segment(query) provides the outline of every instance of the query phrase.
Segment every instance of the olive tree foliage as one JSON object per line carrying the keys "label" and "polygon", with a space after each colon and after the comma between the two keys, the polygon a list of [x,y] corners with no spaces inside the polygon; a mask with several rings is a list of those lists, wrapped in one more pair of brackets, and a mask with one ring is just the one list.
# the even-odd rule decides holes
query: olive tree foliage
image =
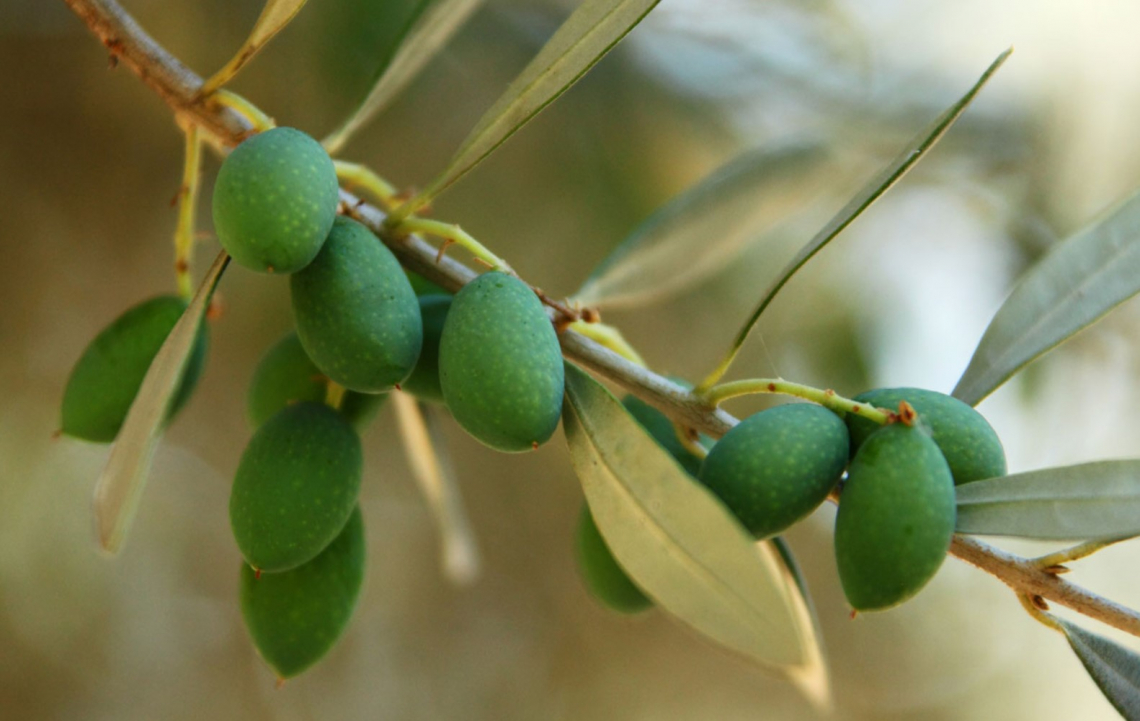
{"label": "olive tree foliage", "polygon": [[[616,328],[601,322],[599,309],[653,303],[722,269],[747,244],[770,242],[777,209],[765,199],[808,176],[825,174],[830,158],[821,145],[793,144],[744,152],[651,216],[593,270],[569,299],[553,299],[457,225],[424,217],[421,212],[581,78],[654,9],[658,0],[584,0],[471,130],[445,167],[418,194],[402,195],[377,170],[339,157],[352,135],[365,129],[478,8],[479,0],[418,0],[400,38],[357,108],[323,141],[340,181],[338,211],[375,234],[407,270],[454,294],[490,269],[529,287],[556,333],[566,367],[560,423],[594,523],[617,566],[649,603],[744,660],[790,680],[820,707],[830,704],[829,674],[812,603],[788,546],[777,536],[755,537],[726,503],[682,465],[687,453],[699,462],[739,421],[719,406],[726,399],[752,393],[779,393],[821,405],[842,417],[924,428],[923,408],[881,407],[780,378],[721,381],[769,304],[803,267],[908,173],[951,128],[1011,53],[1002,52],[967,91],[915,135],[884,168],[866,168],[867,182],[771,279],[716,366],[694,387],[654,373]],[[1030,617],[1065,638],[1109,701],[1127,718],[1140,718],[1140,657],[1115,643],[1049,612],[1051,602],[1140,637],[1140,614],[1061,578],[1069,565],[1112,543],[1140,535],[1140,460],[1115,460],[972,480],[954,487],[953,535],[941,549],[1002,580],[1021,601]],[[114,0],[65,0],[108,50],[166,102],[186,137],[186,164],[175,243],[177,282],[186,307],[151,361],[95,488],[95,510],[101,546],[112,554],[126,543],[131,521],[141,511],[151,461],[196,346],[213,293],[231,263],[223,250],[194,284],[193,229],[201,149],[208,146],[225,156],[245,139],[274,127],[264,111],[224,87],[302,8],[305,0],[269,0],[245,44],[221,70],[205,81],[148,36]],[[951,396],[973,407],[1015,374],[1140,291],[1140,202],[1135,195],[1060,244],[1025,272],[991,322]],[[479,559],[437,425],[447,408],[393,393],[402,438],[443,534],[444,566],[449,577],[462,581],[477,575]],[[1019,557],[975,539],[980,534],[1079,542],[1066,550],[1036,558]],[[602,383],[622,389],[664,419],[672,435],[655,433]],[[330,382],[326,401],[335,408],[346,402],[346,390]],[[445,253],[451,245],[463,246],[473,260],[463,263]],[[260,635],[273,633],[250,622],[255,639],[271,664]],[[844,513],[842,481],[829,494]],[[249,588],[258,588],[260,572],[248,572]],[[892,565],[891,548],[883,550],[881,564]],[[874,461],[863,459],[860,476]]]}

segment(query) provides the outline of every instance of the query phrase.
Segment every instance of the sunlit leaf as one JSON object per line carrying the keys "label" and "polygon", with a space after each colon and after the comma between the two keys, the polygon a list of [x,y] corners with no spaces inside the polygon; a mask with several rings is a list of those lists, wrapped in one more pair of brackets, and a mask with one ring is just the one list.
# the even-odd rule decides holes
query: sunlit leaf
{"label": "sunlit leaf", "polygon": [[1044,539],[1116,539],[1140,535],[1140,460],[1114,460],[1033,471],[963,484],[957,487],[957,531],[961,533],[1016,536]]}
{"label": "sunlit leaf", "polygon": [[321,142],[330,154],[336,154],[353,135],[385,108],[419,73],[427,64],[450,40],[481,4],[482,0],[421,0],[413,12],[414,21],[406,29],[391,60],[383,65],[375,78],[371,89],[361,104],[340,127]]}
{"label": "sunlit leaf", "polygon": [[635,581],[662,608],[712,640],[764,666],[789,674],[818,678],[824,673],[810,614],[794,577],[773,543],[758,544],[707,489],[697,482],[637,424],[617,399],[584,372],[568,364],[563,419],[571,458],[597,525],[616,559]]}
{"label": "sunlit leaf", "polygon": [[200,91],[201,96],[208,95],[228,82],[264,47],[266,43],[290,22],[305,4],[307,0],[267,0],[254,27],[240,49],[225,66],[204,83]]}
{"label": "sunlit leaf", "polygon": [[408,462],[436,521],[441,537],[441,564],[446,578],[457,584],[464,585],[476,580],[480,570],[480,560],[477,546],[464,507],[453,466],[447,452],[447,446],[432,408],[418,401],[409,394],[398,392],[392,394],[401,435]]}
{"label": "sunlit leaf", "polygon": [[229,261],[229,256],[223,251],[218,256],[203,280],[197,292],[159,350],[143,381],[112,448],[106,465],[96,485],[94,503],[99,540],[103,549],[114,554],[120,549],[137,510],[167,413],[168,407],[178,387],[200,328],[214,288]]}
{"label": "sunlit leaf", "polygon": [[1138,193],[1119,205],[1103,218],[1057,246],[1027,271],[991,321],[953,395],[974,406],[1027,364],[1096,321],[1113,308],[1140,291],[1140,197]]}
{"label": "sunlit leaf", "polygon": [[1140,719],[1140,655],[1103,637],[1083,629],[1067,621],[1056,619],[1064,631],[1073,650],[1091,677],[1109,701],[1124,718],[1131,720]]}
{"label": "sunlit leaf", "polygon": [[804,632],[803,646],[808,656],[807,663],[786,669],[788,675],[806,697],[821,711],[830,711],[832,704],[830,678],[822,644],[822,637],[816,612],[801,572],[787,543],[780,537],[775,537],[758,545],[769,546],[775,551],[782,568],[782,577],[790,593],[797,626]]}
{"label": "sunlit leaf", "polygon": [[758,240],[818,195],[824,174],[830,170],[827,148],[813,142],[747,151],[713,173],[650,216],[597,267],[573,298],[583,305],[609,307],[637,305],[661,299],[722,269],[750,242]]}
{"label": "sunlit leaf", "polygon": [[550,103],[559,97],[607,53],[657,4],[659,0],[586,0],[568,18],[499,99],[483,116],[468,136],[448,166],[421,195],[411,201],[404,212],[410,212],[425,204],[462,177]]}
{"label": "sunlit leaf", "polygon": [[711,376],[701,383],[700,389],[706,389],[722,377],[764,311],[790,278],[820,250],[846,228],[888,190],[892,187],[934,146],[961,115],[980,90],[1009,56],[1013,50],[1006,50],[991,64],[969,91],[922,132],[885,168],[860,190],[800,251],[784,268],[763,294],[759,303],[735,338],[728,354]]}

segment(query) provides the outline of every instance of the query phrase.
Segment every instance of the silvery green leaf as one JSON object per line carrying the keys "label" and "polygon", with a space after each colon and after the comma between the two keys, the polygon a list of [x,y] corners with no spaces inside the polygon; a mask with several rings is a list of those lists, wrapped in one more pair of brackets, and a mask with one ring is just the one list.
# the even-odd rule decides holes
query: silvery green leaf
{"label": "silvery green leaf", "polygon": [[825,670],[810,612],[793,573],[773,543],[758,544],[712,493],[686,473],[679,464],[648,435],[612,394],[578,368],[567,364],[563,420],[572,463],[581,482],[594,520],[618,562],[657,605],[711,640],[770,669],[798,679],[802,688],[818,697],[828,693]]}
{"label": "silvery green leaf", "polygon": [[827,149],[819,143],[801,143],[753,149],[741,154],[659,209],[608,255],[573,296],[584,306],[611,307],[639,305],[664,298],[721,270],[749,244],[771,237],[771,231],[819,195],[822,177],[831,170]]}
{"label": "silvery green leaf", "polygon": [[274,36],[293,19],[308,0],[267,0],[254,27],[240,49],[229,62],[203,85],[200,94],[207,95],[221,87],[235,76],[264,46]]}
{"label": "silvery green leaf", "polygon": [[1067,621],[1055,619],[1059,622],[1073,650],[1104,695],[1124,718],[1133,721],[1140,719],[1140,655],[1103,637],[1085,630]]}
{"label": "silvery green leaf", "polygon": [[100,544],[105,551],[114,554],[121,548],[139,505],[170,403],[180,383],[214,289],[230,257],[223,251],[216,259],[200,285],[197,292],[157,353],[126,416],[95,489],[94,507]]}
{"label": "silvery green leaf", "polygon": [[1119,205],[1104,217],[1054,248],[1025,274],[998,311],[985,332],[966,370],[952,395],[974,406],[1027,364],[1093,323],[1115,307],[1140,291],[1140,196],[1139,192]]}
{"label": "silvery green leaf", "polygon": [[414,22],[408,29],[391,60],[381,68],[374,81],[371,89],[362,102],[343,124],[321,142],[328,152],[335,155],[359,129],[368,123],[379,113],[405,88],[451,39],[481,4],[481,0],[421,0]]}
{"label": "silvery green leaf", "polygon": [[1067,540],[1077,539],[1102,540],[1125,538],[1140,535],[1140,460],[1111,460],[1033,471],[967,483],[957,487],[957,532],[984,535],[1019,536],[1029,538]]}

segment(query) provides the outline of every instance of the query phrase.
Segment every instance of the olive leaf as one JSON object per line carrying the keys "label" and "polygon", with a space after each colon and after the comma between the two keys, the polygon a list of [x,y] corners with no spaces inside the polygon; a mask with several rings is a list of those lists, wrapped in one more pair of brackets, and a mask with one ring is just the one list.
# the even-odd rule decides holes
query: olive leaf
{"label": "olive leaf", "polygon": [[1067,621],[1057,618],[1073,650],[1093,680],[1108,700],[1123,717],[1130,720],[1140,719],[1140,655],[1101,636],[1083,629]]}
{"label": "olive leaf", "polygon": [[794,575],[774,544],[757,544],[714,495],[692,479],[672,457],[648,435],[613,395],[579,368],[567,364],[563,420],[572,462],[596,523],[616,559],[636,583],[666,611],[715,642],[777,672],[802,680],[800,687],[818,694],[827,694],[826,672],[810,612]]}
{"label": "olive leaf", "polygon": [[465,511],[454,471],[438,421],[432,408],[418,401],[407,393],[395,392],[393,396],[400,433],[409,464],[436,521],[441,535],[441,563],[445,576],[456,584],[465,585],[474,581],[480,573],[480,558],[476,542]]}
{"label": "olive leaf", "polygon": [[205,82],[198,93],[203,96],[207,96],[228,82],[282,29],[297,15],[308,0],[267,0],[258,19],[249,35],[239,50],[226,65]]}
{"label": "olive leaf", "polygon": [[1140,535],[1140,460],[1112,460],[1039,470],[967,483],[957,487],[957,532],[975,534],[1063,540],[1077,539],[1100,540],[1126,538]]}
{"label": "olive leaf", "polygon": [[481,4],[482,0],[421,0],[415,8],[397,43],[395,53],[378,70],[369,93],[342,125],[321,141],[329,154],[336,154],[360,128],[367,124],[393,100],[449,41]]}
{"label": "olive leaf", "polygon": [[1026,272],[993,318],[952,395],[974,406],[1027,364],[1093,323],[1140,290],[1140,192],[1116,206],[1105,216],[1058,245]]}
{"label": "olive leaf", "polygon": [[614,307],[638,305],[664,298],[720,270],[750,242],[769,238],[772,230],[819,195],[820,180],[829,169],[830,154],[821,143],[805,142],[762,148],[744,152],[659,209],[622,241],[585,281],[573,298],[584,306]]}
{"label": "olive leaf", "polygon": [[904,148],[902,152],[869,182],[792,258],[762,295],[761,300],[735,338],[728,353],[714,372],[698,388],[705,390],[722,377],[767,307],[792,276],[815,255],[900,180],[943,136],[962,114],[981,89],[1013,52],[1010,48],[998,56],[977,81],[965,94]]}
{"label": "olive leaf", "polygon": [[402,217],[429,203],[440,193],[461,178],[579,79],[627,34],[660,0],[586,0],[567,19],[498,100],[481,118],[444,171],[419,195],[397,213]]}
{"label": "olive leaf", "polygon": [[113,554],[120,549],[138,508],[169,407],[183,375],[214,289],[229,261],[229,256],[223,251],[218,255],[188,306],[157,353],[126,416],[95,489],[94,504],[99,542],[104,550]]}

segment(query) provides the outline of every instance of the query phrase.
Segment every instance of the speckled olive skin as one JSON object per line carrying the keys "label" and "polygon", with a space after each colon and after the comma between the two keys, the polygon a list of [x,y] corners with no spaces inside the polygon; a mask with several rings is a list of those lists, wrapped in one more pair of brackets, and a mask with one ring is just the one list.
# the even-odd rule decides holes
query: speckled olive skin
{"label": "speckled olive skin", "polygon": [[271,572],[285,571],[307,562],[327,547],[343,528],[356,504],[362,473],[362,453],[360,440],[348,421],[327,406],[308,402],[301,402],[286,407],[271,418],[254,434],[239,463],[230,498],[230,520],[236,542],[247,563],[256,569]]}
{"label": "speckled olive skin", "polygon": [[747,529],[759,539],[765,539],[779,533],[808,515],[824,501],[841,476],[849,457],[849,440],[846,426],[836,414],[822,406],[806,403],[794,403],[775,407],[748,417],[728,432],[711,450],[701,466],[698,478],[722,500]]}
{"label": "speckled olive skin", "polygon": [[224,249],[241,265],[259,272],[293,273],[307,266],[318,253],[333,223],[339,198],[338,184],[334,165],[321,145],[304,133],[293,128],[279,127],[261,133],[242,142],[224,161],[218,174],[213,196],[213,216],[216,234]]}
{"label": "speckled olive skin", "polygon": [[[856,396],[855,400],[893,411],[897,410],[900,401],[905,400],[917,411],[922,423],[926,425],[950,467],[955,483],[959,485],[977,480],[1006,475],[1007,467],[1003,447],[996,433],[982,415],[969,405],[951,396],[933,391],[915,388],[885,388],[868,391]],[[851,436],[852,453],[880,426],[872,421],[849,413],[846,419]]]}
{"label": "speckled olive skin", "polygon": [[439,349],[442,330],[452,302],[452,295],[419,295],[419,301],[423,327],[423,343],[420,355],[412,374],[401,384],[401,388],[422,400],[440,403],[444,400],[439,378]]}
{"label": "speckled olive skin", "polygon": [[575,551],[580,573],[587,590],[603,605],[620,613],[631,614],[646,610],[652,606],[652,602],[632,581],[617,562],[597,528],[587,505],[583,504],[576,532]]}
{"label": "speckled olive skin", "polygon": [[[306,354],[295,332],[290,332],[270,348],[259,362],[251,381],[247,397],[247,412],[251,425],[256,429],[287,405],[303,401],[323,403],[327,394],[327,379]],[[361,432],[376,415],[386,398],[387,394],[368,394],[346,391],[338,410]]]}
{"label": "speckled olive skin", "polygon": [[640,425],[647,430],[654,440],[672,455],[690,475],[697,477],[702,461],[685,447],[677,437],[672,421],[660,411],[634,396],[628,395],[622,399],[622,404]]}
{"label": "speckled olive skin", "polygon": [[260,654],[281,679],[293,677],[310,667],[328,652],[343,632],[354,610],[362,585],[366,556],[366,544],[361,514],[358,508],[353,512],[344,528],[333,542],[314,559],[290,571],[258,574],[247,565],[241,565],[240,602],[246,626]]}
{"label": "speckled olive skin", "polygon": [[506,452],[523,452],[548,440],[559,423],[564,387],[564,369],[558,339],[541,303],[532,290],[518,279],[499,272],[488,272],[468,284],[455,296],[441,336],[439,365],[441,386],[446,403],[456,420],[474,437],[491,448]]}
{"label": "speckled olive skin", "polygon": [[322,250],[310,265],[290,278],[292,304],[297,332],[306,353],[329,378],[351,390],[369,393],[387,392],[406,379],[412,371],[420,354],[423,334],[419,303],[403,270],[392,253],[363,224],[338,216]]}
{"label": "speckled olive skin", "polygon": [[[64,393],[61,410],[61,431],[66,435],[94,442],[110,442],[115,439],[155,356],[187,306],[187,302],[176,296],[164,295],[147,300],[129,309],[96,336],[85,350],[73,369]],[[188,399],[197,383],[204,365],[208,346],[208,331],[204,323],[189,359],[179,388],[172,400],[167,415],[168,420],[176,414]]]}
{"label": "speckled olive skin", "polygon": [[935,575],[947,554],[956,521],[954,484],[949,467],[933,440],[922,429],[898,423],[881,428],[864,442],[850,464],[837,515],[834,542],[839,574],[846,597],[854,609],[864,611],[888,609],[912,597]]}

